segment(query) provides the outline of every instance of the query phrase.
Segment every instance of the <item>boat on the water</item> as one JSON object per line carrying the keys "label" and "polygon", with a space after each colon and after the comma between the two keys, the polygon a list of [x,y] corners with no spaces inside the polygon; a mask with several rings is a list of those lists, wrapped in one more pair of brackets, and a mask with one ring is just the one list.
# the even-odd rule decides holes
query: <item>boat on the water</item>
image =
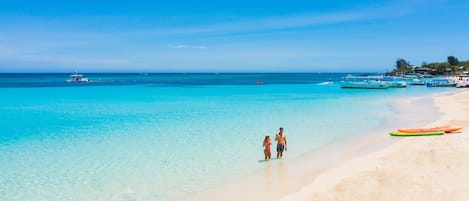
{"label": "boat on the water", "polygon": [[426,85],[426,82],[418,78],[414,78],[416,79],[413,79],[410,81],[409,82],[410,85]]}
{"label": "boat on the water", "polygon": [[91,81],[87,78],[83,77],[83,75],[81,74],[76,73],[78,72],[74,72],[74,73],[70,75],[70,79],[67,80],[67,82],[89,82]]}
{"label": "boat on the water", "polygon": [[383,77],[382,81],[388,82],[392,88],[403,88],[407,87],[407,83],[403,77],[395,76],[387,76]]}
{"label": "boat on the water", "polygon": [[427,83],[424,80],[423,76],[419,73],[409,73],[403,76],[402,75],[402,79],[407,82],[408,85],[424,85]]}
{"label": "boat on the water", "polygon": [[341,88],[346,88],[365,89],[386,89],[390,87],[392,85],[388,82],[384,81],[382,81],[382,76],[348,76],[344,77],[345,80],[340,83]]}
{"label": "boat on the water", "polygon": [[465,72],[467,73],[464,73],[459,76],[457,81],[456,82],[456,87],[459,88],[468,88],[469,86],[469,73]]}
{"label": "boat on the water", "polygon": [[456,85],[457,88],[469,88],[469,81],[458,81]]}
{"label": "boat on the water", "polygon": [[452,79],[434,79],[431,81],[426,83],[427,87],[456,87],[457,83]]}
{"label": "boat on the water", "polygon": [[403,88],[407,87],[407,82],[403,81],[391,81],[390,83],[390,87],[397,88]]}

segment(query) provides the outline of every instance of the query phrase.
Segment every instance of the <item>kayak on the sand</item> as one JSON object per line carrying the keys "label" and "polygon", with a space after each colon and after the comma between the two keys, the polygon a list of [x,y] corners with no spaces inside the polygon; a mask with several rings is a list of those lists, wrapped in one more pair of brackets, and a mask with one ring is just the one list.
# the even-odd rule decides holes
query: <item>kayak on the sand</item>
{"label": "kayak on the sand", "polygon": [[396,132],[390,132],[390,135],[393,136],[424,136],[439,135],[443,135],[444,133],[444,131],[428,132],[416,132],[412,133],[404,132],[394,131]]}
{"label": "kayak on the sand", "polygon": [[425,128],[421,128],[403,129],[398,129],[398,131],[408,133],[414,133],[429,132],[433,132],[442,131],[446,133],[455,132],[460,130],[464,127],[458,126],[439,126],[441,127]]}

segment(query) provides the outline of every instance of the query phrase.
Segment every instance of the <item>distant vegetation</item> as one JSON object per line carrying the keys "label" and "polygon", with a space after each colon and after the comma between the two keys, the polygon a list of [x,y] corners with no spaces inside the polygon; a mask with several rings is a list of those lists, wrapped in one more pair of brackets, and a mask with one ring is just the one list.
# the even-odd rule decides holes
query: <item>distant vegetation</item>
{"label": "distant vegetation", "polygon": [[393,74],[404,73],[413,73],[418,72],[423,73],[427,73],[435,75],[442,75],[457,74],[463,71],[469,70],[469,61],[459,61],[456,57],[452,56],[448,56],[446,62],[438,62],[428,63],[424,62],[419,66],[410,65],[410,61],[400,58],[396,60],[395,69],[391,73]]}

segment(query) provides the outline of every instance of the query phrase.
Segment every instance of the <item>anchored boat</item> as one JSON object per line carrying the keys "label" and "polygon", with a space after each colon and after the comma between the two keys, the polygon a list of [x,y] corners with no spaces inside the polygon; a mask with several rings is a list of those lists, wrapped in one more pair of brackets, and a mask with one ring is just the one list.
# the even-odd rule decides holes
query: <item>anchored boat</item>
{"label": "anchored boat", "polygon": [[83,77],[83,75],[81,74],[76,73],[78,72],[74,72],[74,73],[70,75],[70,79],[67,80],[67,82],[89,82],[91,81],[87,78]]}
{"label": "anchored boat", "polygon": [[432,81],[427,83],[427,87],[456,87],[457,83],[454,80],[450,79],[433,79]]}
{"label": "anchored boat", "polygon": [[341,89],[342,88],[347,88],[366,89],[386,89],[390,87],[392,85],[388,82],[382,81],[382,76],[346,76],[345,78],[344,76],[344,81],[340,82]]}

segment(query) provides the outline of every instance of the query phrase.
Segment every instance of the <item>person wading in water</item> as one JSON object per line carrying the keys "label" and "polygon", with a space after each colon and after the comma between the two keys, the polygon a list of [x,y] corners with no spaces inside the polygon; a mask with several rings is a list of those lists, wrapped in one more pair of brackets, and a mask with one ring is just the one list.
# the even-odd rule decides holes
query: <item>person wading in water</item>
{"label": "person wading in water", "polygon": [[264,149],[265,159],[266,161],[270,159],[271,157],[271,151],[270,147],[272,143],[269,135],[267,134],[265,137],[264,141],[263,142]]}
{"label": "person wading in water", "polygon": [[287,145],[286,134],[285,136],[283,127],[281,127],[278,134],[276,134],[275,141],[277,141],[277,158],[282,158],[284,150],[285,151],[287,151]]}

